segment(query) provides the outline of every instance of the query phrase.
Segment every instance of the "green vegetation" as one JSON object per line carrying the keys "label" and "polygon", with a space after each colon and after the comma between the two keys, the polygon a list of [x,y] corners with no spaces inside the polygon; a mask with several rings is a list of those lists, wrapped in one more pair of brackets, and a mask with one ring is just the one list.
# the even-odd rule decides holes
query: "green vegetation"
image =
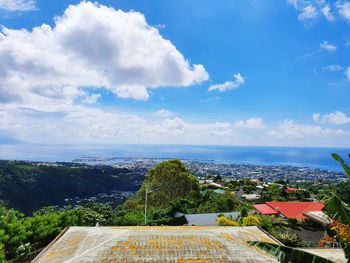
{"label": "green vegetation", "polygon": [[101,204],[91,204],[85,207],[73,208],[68,208],[62,211],[58,211],[50,207],[44,208],[36,212],[31,217],[25,217],[25,215],[13,209],[8,209],[4,207],[0,207],[0,260],[5,254],[7,259],[15,258],[18,262],[23,254],[27,253],[44,247],[66,227],[75,225],[76,226],[93,226],[98,222],[107,225],[111,224],[110,217],[111,219],[112,208],[107,205]]}
{"label": "green vegetation", "polygon": [[[328,198],[326,202],[326,206],[325,211],[333,220],[327,227],[329,236],[335,236],[336,242],[340,243],[345,253],[347,259],[350,260],[350,212],[349,203],[344,202],[339,196],[336,191],[331,191]],[[350,168],[340,156],[336,154],[332,154],[332,156],[335,160],[339,162],[348,178],[348,183],[350,180]]]}
{"label": "green vegetation", "polygon": [[135,210],[142,210],[143,208],[146,189],[150,192],[148,196],[148,201],[149,207],[161,207],[161,208],[169,206],[170,202],[177,199],[197,200],[200,198],[199,185],[197,178],[190,174],[185,165],[180,160],[169,160],[171,161],[162,162],[152,169],[150,171],[136,195],[136,196],[128,200],[124,203],[123,207]]}
{"label": "green vegetation", "polygon": [[83,197],[89,197],[95,194],[115,190],[137,190],[139,186],[135,183],[143,178],[128,174],[131,172],[126,169],[117,169],[110,166],[94,166],[60,163],[59,166],[40,166],[34,163],[30,163],[21,161],[0,161],[0,199],[8,206],[19,210],[27,214],[46,206],[53,205],[60,205],[64,204],[64,199],[76,196]]}
{"label": "green vegetation", "polygon": [[[338,188],[342,184],[330,184],[326,186],[330,189],[324,189],[318,184],[302,184],[303,189],[294,193],[286,193],[286,183],[279,182],[262,187],[262,181],[255,181],[248,179],[226,181],[220,177],[214,177],[215,181],[222,186],[220,191],[215,191],[218,187],[214,185],[206,184],[200,185],[198,179],[190,173],[184,164],[178,160],[164,161],[150,170],[138,192],[117,208],[104,204],[92,203],[79,207],[69,207],[63,210],[58,210],[53,207],[45,207],[35,212],[30,216],[26,216],[15,209],[10,209],[0,204],[0,263],[7,259],[15,259],[20,263],[28,253],[44,247],[66,227],[74,226],[114,225],[118,226],[129,225],[144,225],[145,196],[147,190],[147,225],[181,225],[187,223],[183,217],[174,218],[176,212],[188,213],[209,213],[241,211],[241,217],[239,222],[221,215],[217,219],[218,225],[233,226],[258,226],[264,229],[288,246],[312,246],[313,244],[298,237],[292,230],[308,229],[312,231],[316,229],[313,222],[306,220],[300,222],[292,219],[284,220],[270,216],[254,215],[252,205],[263,201],[282,200],[303,200],[309,197],[309,193],[326,196],[333,192],[332,198],[328,199],[327,212],[341,224],[329,226],[328,231],[330,235],[338,234],[337,241],[341,243],[345,250],[349,248],[346,237],[350,239],[350,235],[339,234],[340,226],[347,230],[350,223],[350,208],[338,196],[343,189]],[[53,191],[54,200],[67,196],[69,192],[74,191],[81,194],[91,193],[93,187],[101,188],[106,184],[110,187],[117,187],[121,188],[120,183],[126,189],[138,187],[133,183],[141,178],[131,177],[124,171],[119,171],[109,167],[93,167],[87,166],[75,167],[65,166],[53,167],[39,166],[22,162],[12,162],[0,161],[0,199],[5,200],[9,207],[21,206],[22,211],[29,211],[35,207],[41,207],[45,202],[49,203],[51,199],[41,198],[49,191]],[[261,199],[248,201],[236,196],[236,192],[241,190],[245,192],[260,194]],[[21,204],[25,194],[30,197],[36,191],[34,197]],[[18,197],[13,198],[14,193],[23,189],[24,193],[20,193]],[[49,189],[39,189],[43,186]],[[291,250],[285,250],[284,254]],[[28,189],[24,190],[27,184]]]}
{"label": "green vegetation", "polygon": [[200,191],[199,183],[197,178],[191,175],[183,163],[178,160],[170,160],[158,164],[155,168],[151,169],[140,189],[134,197],[129,199],[117,209],[116,213],[119,217],[113,223],[120,225],[141,225],[143,221],[146,189],[147,187],[148,195],[147,205],[149,210],[147,214],[147,222],[154,225],[165,224],[169,225],[185,223],[182,218],[177,219],[173,218],[174,212],[191,213],[204,213],[227,212],[239,210],[241,206],[237,201],[234,194],[227,192],[220,194],[208,189]]}

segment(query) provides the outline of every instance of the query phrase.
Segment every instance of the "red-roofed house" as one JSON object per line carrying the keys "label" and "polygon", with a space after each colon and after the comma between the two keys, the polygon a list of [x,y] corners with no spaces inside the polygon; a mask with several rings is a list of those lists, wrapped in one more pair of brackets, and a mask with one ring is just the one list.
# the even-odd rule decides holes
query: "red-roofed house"
{"label": "red-roofed house", "polygon": [[[266,215],[274,215],[278,214],[288,219],[289,218],[296,218],[297,220],[301,220],[305,218],[306,217],[302,214],[305,212],[314,211],[320,211],[324,208],[324,204],[320,202],[267,202],[264,204],[258,205],[254,205],[255,209],[261,214]],[[276,213],[271,213],[274,211]]]}
{"label": "red-roofed house", "polygon": [[293,193],[299,191],[299,189],[290,187],[288,187],[285,191],[288,193]]}
{"label": "red-roofed house", "polygon": [[271,207],[266,204],[256,204],[258,205],[253,205],[254,207],[260,214],[265,215],[278,215],[279,213]]}

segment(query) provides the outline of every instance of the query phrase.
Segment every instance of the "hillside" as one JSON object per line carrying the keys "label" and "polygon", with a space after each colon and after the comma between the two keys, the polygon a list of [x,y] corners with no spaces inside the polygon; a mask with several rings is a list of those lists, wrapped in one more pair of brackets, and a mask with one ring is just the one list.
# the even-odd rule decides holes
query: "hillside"
{"label": "hillside", "polygon": [[113,190],[132,191],[138,190],[140,182],[143,180],[143,175],[136,173],[136,175],[127,169],[119,169],[108,166],[93,166],[70,163],[60,163],[49,166],[39,164],[20,161],[0,161],[0,201],[9,206],[28,214],[45,206],[52,205],[60,205],[64,204],[64,199],[74,197],[88,197],[100,193],[105,193]]}

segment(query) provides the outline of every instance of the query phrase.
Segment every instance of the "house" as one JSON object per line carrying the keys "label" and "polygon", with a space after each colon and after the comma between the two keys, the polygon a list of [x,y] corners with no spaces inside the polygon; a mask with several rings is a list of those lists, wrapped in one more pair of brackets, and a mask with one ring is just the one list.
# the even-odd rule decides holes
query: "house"
{"label": "house", "polygon": [[279,215],[287,219],[290,218],[296,218],[294,219],[301,220],[305,218],[304,212],[316,211],[320,211],[324,208],[324,204],[320,202],[267,202],[264,204],[258,205],[254,205],[254,207],[260,214],[267,215]]}
{"label": "house", "polygon": [[[68,227],[54,239],[32,262],[36,263],[85,262],[122,262],[126,263],[139,262],[161,262],[165,263],[178,262],[225,262],[229,263],[250,262],[267,263],[278,262],[276,257],[265,252],[256,247],[252,248],[248,245],[248,241],[262,241],[278,245],[282,245],[279,241],[257,227],[253,226],[247,227],[217,227],[165,226],[150,227],[146,226],[126,227]],[[319,255],[327,259],[339,262],[346,262],[342,249],[308,249],[307,252]]]}
{"label": "house", "polygon": [[225,213],[216,213],[196,214],[185,214],[183,215],[185,218],[189,226],[218,226],[217,221],[218,214],[219,215],[223,215],[233,220],[237,220],[240,216],[240,212],[229,212]]}
{"label": "house", "polygon": [[254,200],[256,200],[260,198],[262,196],[259,194],[245,194],[243,195],[242,196],[242,197],[249,201]]}
{"label": "house", "polygon": [[279,213],[271,207],[266,204],[256,204],[258,205],[253,205],[254,208],[262,215],[278,215]]}
{"label": "house", "polygon": [[290,193],[294,193],[299,191],[299,189],[298,188],[288,187],[287,188],[285,191],[285,192]]}
{"label": "house", "polygon": [[315,222],[325,226],[331,223],[332,219],[323,212],[321,211],[308,211],[303,213],[304,216]]}

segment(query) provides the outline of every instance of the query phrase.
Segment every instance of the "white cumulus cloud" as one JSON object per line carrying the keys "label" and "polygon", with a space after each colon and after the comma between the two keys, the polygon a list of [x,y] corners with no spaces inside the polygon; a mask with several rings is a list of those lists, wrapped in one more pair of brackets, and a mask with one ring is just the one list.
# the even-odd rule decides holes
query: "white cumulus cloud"
{"label": "white cumulus cloud", "polygon": [[338,125],[345,124],[349,124],[350,122],[350,117],[346,115],[346,114],[340,111],[335,111],[330,113],[322,115],[320,113],[316,113],[312,115],[314,116],[312,117],[314,121],[324,123],[329,123]]}
{"label": "white cumulus cloud", "polygon": [[336,136],[341,136],[346,133],[341,129],[329,129],[316,125],[312,125],[295,123],[293,120],[283,120],[276,129],[273,129],[268,132],[268,135],[273,137],[280,138],[292,138],[313,137]]}
{"label": "white cumulus cloud", "polygon": [[341,16],[348,21],[350,21],[350,2],[348,1],[337,1],[336,4],[337,9],[338,7],[338,11]]}
{"label": "white cumulus cloud", "polygon": [[122,98],[131,98],[139,100],[146,100],[149,96],[148,90],[167,86],[185,87],[208,80],[208,74],[202,64],[190,64],[171,42],[160,35],[158,29],[147,24],[144,14],[135,11],[125,12],[94,3],[84,1],[79,4],[69,6],[61,17],[55,17],[55,24],[53,28],[45,24],[35,28],[31,31],[4,28],[0,40],[0,92],[1,102],[18,101],[32,102],[37,101],[51,103],[58,100],[73,100],[80,95],[80,87],[106,88]]}
{"label": "white cumulus cloud", "polygon": [[259,117],[254,117],[256,118],[250,118],[246,120],[242,120],[235,122],[235,127],[245,128],[252,129],[257,129],[264,128],[263,118]]}
{"label": "white cumulus cloud", "polygon": [[36,8],[36,1],[32,0],[0,0],[0,9],[3,9],[7,11],[28,11],[35,10]]}
{"label": "white cumulus cloud", "polygon": [[208,90],[211,91],[215,90],[219,90],[221,92],[228,91],[226,90],[234,89],[238,88],[245,83],[245,78],[239,73],[235,73],[234,76],[234,80],[232,81],[226,81],[225,83],[219,84],[211,85]]}

